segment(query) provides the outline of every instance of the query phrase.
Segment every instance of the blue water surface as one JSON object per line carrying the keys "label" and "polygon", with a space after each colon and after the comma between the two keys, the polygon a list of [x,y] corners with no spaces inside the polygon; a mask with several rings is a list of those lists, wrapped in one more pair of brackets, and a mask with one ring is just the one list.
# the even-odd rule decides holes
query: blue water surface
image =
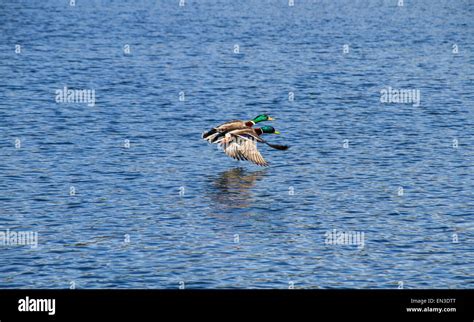
{"label": "blue water surface", "polygon": [[[470,1],[428,0],[400,1],[295,0],[293,7],[286,1],[187,1],[181,7],[178,0],[117,1],[77,0],[72,7],[68,1],[0,1],[0,230],[38,232],[38,247],[0,245],[0,288],[179,288],[310,288],[474,288],[474,3]],[[230,119],[249,119],[266,112],[277,119],[269,123],[283,134],[266,137],[270,142],[292,146],[287,152],[258,146],[270,166],[265,168],[233,160],[200,138],[203,131]],[[390,88],[420,90],[420,104],[381,103],[381,89]],[[95,105],[56,102],[56,90],[64,88],[95,90]],[[364,246],[327,244],[326,232],[364,232]]]}

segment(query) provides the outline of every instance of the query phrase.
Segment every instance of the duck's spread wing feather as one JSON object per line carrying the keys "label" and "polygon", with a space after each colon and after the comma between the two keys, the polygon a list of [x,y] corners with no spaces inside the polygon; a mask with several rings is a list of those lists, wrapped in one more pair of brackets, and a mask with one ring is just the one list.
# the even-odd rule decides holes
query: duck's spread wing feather
{"label": "duck's spread wing feather", "polygon": [[247,160],[260,166],[268,166],[268,164],[260,153],[257,148],[257,142],[249,137],[245,136],[234,136],[232,141],[224,145],[223,147],[226,154],[231,157],[238,160]]}
{"label": "duck's spread wing feather", "polygon": [[224,152],[229,156],[235,159],[240,160],[247,160],[240,152],[240,146],[239,144],[235,142],[231,142],[231,143],[226,145],[224,148]]}

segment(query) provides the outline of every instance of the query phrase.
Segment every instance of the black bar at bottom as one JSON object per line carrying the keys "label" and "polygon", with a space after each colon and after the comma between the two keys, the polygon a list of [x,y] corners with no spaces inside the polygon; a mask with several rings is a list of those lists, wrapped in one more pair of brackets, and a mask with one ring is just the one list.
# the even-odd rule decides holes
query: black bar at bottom
{"label": "black bar at bottom", "polygon": [[[474,290],[0,290],[0,321],[25,320],[95,320],[147,320],[156,319],[179,320],[296,320],[377,320],[381,321],[392,320],[474,321]],[[41,299],[55,299],[54,316],[52,310],[52,301],[35,301]],[[44,310],[31,313],[32,309]]]}

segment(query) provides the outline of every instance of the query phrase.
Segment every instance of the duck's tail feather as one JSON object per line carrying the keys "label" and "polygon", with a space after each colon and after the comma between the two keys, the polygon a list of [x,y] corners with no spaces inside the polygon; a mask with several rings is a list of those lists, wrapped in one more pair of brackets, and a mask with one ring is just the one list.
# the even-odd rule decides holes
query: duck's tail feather
{"label": "duck's tail feather", "polygon": [[[216,132],[218,133],[214,133],[205,137],[204,140],[205,140],[210,143],[219,143],[219,142],[225,135],[225,133]],[[204,135],[203,136],[204,138]]]}
{"label": "duck's tail feather", "polygon": [[225,133],[217,133],[215,134],[211,137],[210,138],[209,142],[212,143],[217,143],[221,138],[225,137]]}
{"label": "duck's tail feather", "polygon": [[214,128],[202,134],[202,138],[205,139],[211,135],[216,133],[218,131]]}

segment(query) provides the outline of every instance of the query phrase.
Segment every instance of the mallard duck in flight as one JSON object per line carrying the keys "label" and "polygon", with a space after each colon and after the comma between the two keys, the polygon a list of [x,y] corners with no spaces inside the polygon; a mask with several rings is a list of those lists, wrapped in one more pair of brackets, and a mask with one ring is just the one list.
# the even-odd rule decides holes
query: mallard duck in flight
{"label": "mallard duck in flight", "polygon": [[271,126],[264,126],[260,128],[250,128],[238,129],[226,132],[222,138],[222,136],[216,141],[228,156],[238,160],[246,160],[251,162],[260,166],[268,166],[268,162],[261,155],[257,148],[257,142],[263,143],[275,149],[282,150],[287,150],[289,146],[272,144],[261,138],[261,134],[281,134]]}
{"label": "mallard duck in flight", "polygon": [[224,136],[227,132],[239,129],[244,129],[251,128],[257,123],[265,121],[270,121],[275,120],[269,116],[265,114],[261,114],[251,120],[246,121],[238,120],[233,120],[222,124],[202,134],[202,138],[211,143],[215,143]]}

